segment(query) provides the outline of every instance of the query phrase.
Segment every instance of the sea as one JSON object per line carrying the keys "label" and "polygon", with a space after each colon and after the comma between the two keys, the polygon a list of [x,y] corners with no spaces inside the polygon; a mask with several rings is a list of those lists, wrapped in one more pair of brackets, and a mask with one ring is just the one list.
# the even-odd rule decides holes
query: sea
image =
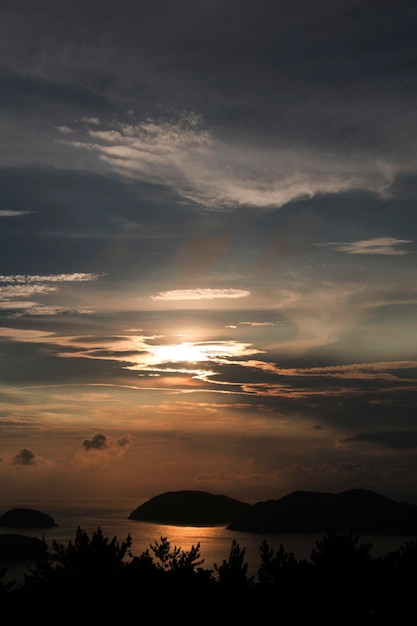
{"label": "sea", "polygon": [[[244,559],[248,566],[248,575],[253,575],[257,581],[257,573],[261,562],[260,555],[261,544],[265,540],[272,549],[277,550],[282,546],[298,560],[310,560],[311,551],[323,537],[323,533],[317,534],[306,533],[264,534],[232,531],[223,526],[189,526],[171,525],[138,521],[129,519],[130,513],[142,503],[134,503],[130,500],[110,501],[101,500],[91,501],[53,501],[19,502],[18,501],[0,501],[0,515],[13,508],[30,508],[38,510],[51,516],[57,525],[53,528],[37,529],[15,529],[0,527],[0,534],[15,533],[44,539],[53,554],[53,541],[66,545],[74,541],[78,526],[91,537],[99,528],[108,539],[116,538],[120,544],[130,535],[132,539],[131,554],[137,556],[148,550],[153,557],[151,546],[165,538],[170,542],[171,548],[179,548],[187,552],[198,544],[203,568],[214,570],[214,564],[221,565],[229,556],[233,541],[237,542],[241,550],[245,550]],[[373,536],[365,535],[359,537],[360,543],[372,543],[372,556],[382,556],[417,538],[408,536]],[[1,581],[13,580],[19,584],[24,581],[24,576],[34,564],[30,562],[22,563],[6,563],[6,574]]]}

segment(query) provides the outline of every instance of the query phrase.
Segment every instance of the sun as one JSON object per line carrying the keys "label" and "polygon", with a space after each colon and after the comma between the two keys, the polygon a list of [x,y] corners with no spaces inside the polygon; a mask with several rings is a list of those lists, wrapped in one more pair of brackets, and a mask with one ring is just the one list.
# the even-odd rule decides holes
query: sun
{"label": "sun", "polygon": [[153,351],[155,356],[159,362],[194,363],[205,361],[209,359],[207,348],[207,346],[188,342],[180,342],[182,343],[167,345],[155,346]]}

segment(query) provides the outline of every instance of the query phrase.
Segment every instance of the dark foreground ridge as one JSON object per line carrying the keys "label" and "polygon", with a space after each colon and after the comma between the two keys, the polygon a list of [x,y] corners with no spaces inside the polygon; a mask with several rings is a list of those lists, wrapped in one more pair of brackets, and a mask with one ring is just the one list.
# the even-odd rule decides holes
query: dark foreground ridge
{"label": "dark foreground ridge", "polygon": [[215,495],[202,491],[185,490],[174,492],[167,492],[152,498],[131,512],[128,519],[161,523],[200,526],[227,524],[241,514],[250,509],[251,505],[223,495]]}
{"label": "dark foreground ridge", "polygon": [[40,511],[28,508],[15,508],[6,512],[0,516],[0,527],[15,528],[49,528],[57,526],[54,519],[49,515]]}
{"label": "dark foreground ridge", "polygon": [[256,503],[237,517],[228,525],[228,529],[242,531],[259,533],[314,532],[324,533],[328,530],[337,531],[352,531],[359,534],[384,535],[404,535],[417,536],[417,506],[409,503],[397,502],[372,491],[360,489],[353,489],[336,494],[324,492],[296,491],[279,499]]}

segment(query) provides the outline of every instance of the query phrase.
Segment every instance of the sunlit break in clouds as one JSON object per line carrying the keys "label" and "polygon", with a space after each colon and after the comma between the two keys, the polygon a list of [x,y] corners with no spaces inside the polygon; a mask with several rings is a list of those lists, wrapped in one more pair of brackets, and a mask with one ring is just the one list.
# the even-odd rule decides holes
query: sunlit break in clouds
{"label": "sunlit break in clouds", "polygon": [[229,289],[187,289],[185,290],[173,290],[159,293],[152,296],[153,300],[182,301],[180,300],[201,300],[226,299],[233,299],[244,298],[250,295],[250,292],[245,290]]}

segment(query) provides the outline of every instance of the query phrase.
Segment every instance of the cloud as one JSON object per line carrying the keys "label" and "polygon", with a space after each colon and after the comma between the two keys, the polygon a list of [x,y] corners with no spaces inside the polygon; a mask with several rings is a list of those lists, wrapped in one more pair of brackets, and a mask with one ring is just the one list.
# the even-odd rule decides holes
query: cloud
{"label": "cloud", "polygon": [[246,321],[242,321],[238,323],[240,324],[238,325],[244,325],[248,326],[255,327],[275,326],[276,324],[273,322],[266,322]]}
{"label": "cloud", "polygon": [[80,121],[90,125],[97,126],[100,124],[100,119],[97,117],[92,117],[84,116],[80,118]]}
{"label": "cloud", "polygon": [[12,464],[17,465],[23,466],[36,465],[38,461],[35,453],[28,449],[24,448],[25,449],[21,449],[19,453],[15,455],[12,459]]}
{"label": "cloud", "polygon": [[328,378],[336,378],[358,380],[371,380],[375,378],[381,378],[385,380],[395,380],[395,371],[400,370],[399,377],[404,380],[408,379],[402,375],[401,370],[412,370],[417,368],[417,361],[409,361],[389,361],[356,363],[326,366],[321,367],[299,368],[287,369],[281,368],[281,374],[289,373],[292,376],[322,376]]}
{"label": "cloud", "polygon": [[374,444],[372,443],[380,444],[393,449],[417,449],[417,431],[399,431],[369,432],[365,432],[359,433],[351,437],[344,438],[339,440],[338,443],[344,445],[348,444],[361,443]]}
{"label": "cloud", "polygon": [[27,313],[37,307],[37,303],[32,301],[19,301],[3,300],[0,294],[0,310],[7,310],[20,311],[17,315],[23,315]]}
{"label": "cloud", "polygon": [[82,450],[75,455],[74,460],[77,467],[84,466],[92,467],[105,466],[118,460],[125,455],[131,444],[131,437],[128,435],[116,439],[112,439],[102,433],[98,433],[89,439],[84,439],[81,445]]}
{"label": "cloud", "polygon": [[33,211],[13,210],[0,210],[0,218],[5,217],[15,217],[28,214],[33,213]]}
{"label": "cloud", "polygon": [[4,286],[0,286],[0,299],[10,298],[17,297],[26,297],[38,294],[49,294],[58,291],[58,287],[49,285],[45,285],[33,283],[27,283],[25,284],[17,284],[19,285],[12,284]]}
{"label": "cloud", "polygon": [[13,341],[20,342],[40,343],[47,342],[52,339],[56,334],[52,331],[47,331],[27,329],[16,329],[4,327],[0,327],[0,337],[8,338]]}
{"label": "cloud", "polygon": [[355,476],[359,478],[375,477],[377,475],[381,478],[396,475],[398,470],[392,470],[387,468],[381,469],[358,462],[359,463],[340,463],[333,465],[330,463],[315,463],[309,466],[298,464],[288,466],[278,471],[281,475],[286,474],[291,475],[295,478],[320,478],[321,476],[338,477],[350,479]]}
{"label": "cloud", "polygon": [[96,311],[95,307],[84,307],[80,308],[76,307],[53,306],[41,306],[34,302],[29,302],[25,303],[19,302],[7,302],[1,303],[0,301],[0,309],[8,309],[14,311],[12,317],[16,318],[24,316],[53,316],[65,314],[82,315],[93,315]]}
{"label": "cloud", "polygon": [[[295,490],[303,490],[326,491],[337,493],[354,487],[369,489],[380,489],[384,491],[390,488],[397,490],[401,483],[411,478],[405,468],[397,467],[389,467],[381,468],[361,463],[345,463],[333,464],[325,462],[308,465],[298,464],[292,464],[273,470],[262,470],[263,463],[247,462],[241,471],[235,472],[223,469],[212,473],[200,473],[195,479],[206,484],[209,488],[213,488],[210,484],[227,483],[229,488],[233,484],[234,488],[242,489],[244,493],[257,495],[257,485],[262,485],[264,489],[269,489],[271,494],[270,498],[275,498],[285,485],[285,494]],[[255,490],[251,490],[251,485],[255,486]]]}
{"label": "cloud", "polygon": [[19,298],[26,298],[40,296],[49,296],[57,293],[60,289],[59,285],[71,282],[90,282],[98,279],[102,275],[91,273],[75,273],[69,274],[29,275],[15,274],[17,275],[0,275],[0,310],[8,310],[13,311],[12,317],[33,316],[53,316],[65,313],[73,313],[82,315],[93,313],[95,309],[93,307],[83,306],[79,307],[75,306],[70,307],[59,305],[43,305],[36,301],[26,300],[19,300]]}
{"label": "cloud", "polygon": [[382,158],[371,160],[354,155],[349,159],[347,154],[330,154],[317,145],[305,146],[282,142],[274,146],[242,143],[241,139],[222,139],[204,126],[202,116],[192,112],[180,113],[171,120],[150,118],[130,124],[114,121],[106,125],[95,121],[86,132],[79,128],[74,129],[85,134],[75,141],[63,140],[67,145],[97,154],[100,161],[123,178],[147,182],[173,190],[183,199],[214,210],[247,206],[268,208],[281,207],[293,200],[312,197],[318,194],[338,193],[358,189],[363,189],[385,197],[397,173],[408,171],[410,166],[406,164],[400,165]]}
{"label": "cloud", "polygon": [[26,284],[44,282],[78,282],[93,281],[101,277],[103,274],[87,273],[76,273],[68,274],[63,273],[59,274],[39,275],[0,275],[0,282],[4,283],[19,284],[23,283]]}
{"label": "cloud", "polygon": [[230,289],[185,289],[183,290],[173,290],[162,292],[152,296],[153,300],[179,301],[186,300],[202,300],[225,299],[235,299],[244,298],[250,296],[251,292],[246,290]]}
{"label": "cloud", "polygon": [[90,439],[86,439],[82,442],[82,446],[87,453],[91,451],[110,451],[114,452],[121,451],[130,447],[131,439],[128,435],[114,440],[110,440],[106,435],[102,434],[96,434]]}
{"label": "cloud", "polygon": [[60,133],[65,134],[71,134],[75,131],[74,130],[67,126],[57,126],[54,128],[60,132]]}
{"label": "cloud", "polygon": [[88,453],[89,450],[100,450],[104,449],[108,447],[107,438],[104,434],[97,434],[91,439],[87,439],[83,441],[82,445]]}
{"label": "cloud", "polygon": [[376,237],[370,239],[357,241],[348,243],[336,242],[331,242],[316,244],[318,246],[335,248],[333,249],[350,254],[375,255],[405,255],[410,253],[410,251],[399,249],[399,246],[407,244],[414,243],[411,240],[399,239],[392,237]]}

